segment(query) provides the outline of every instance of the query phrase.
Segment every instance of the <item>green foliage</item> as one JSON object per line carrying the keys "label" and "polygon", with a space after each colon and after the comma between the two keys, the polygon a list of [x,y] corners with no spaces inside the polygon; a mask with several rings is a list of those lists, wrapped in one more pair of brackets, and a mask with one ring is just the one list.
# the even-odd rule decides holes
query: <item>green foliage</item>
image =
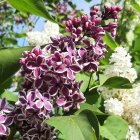
{"label": "green foliage", "polygon": [[105,121],[103,126],[100,126],[100,130],[101,136],[106,138],[110,140],[121,140],[125,139],[128,129],[128,125],[121,117],[117,116],[109,116]]}
{"label": "green foliage", "polygon": [[84,93],[87,89],[89,85],[90,78],[90,74],[82,72],[77,74],[76,75],[76,81],[80,82],[83,81],[82,85],[80,90]]}
{"label": "green foliage", "polygon": [[134,50],[132,51],[136,52],[140,52],[140,34],[136,39],[134,43]]}
{"label": "green foliage", "polygon": [[140,1],[138,0],[131,0],[131,4],[139,13],[140,11]]}
{"label": "green foliage", "polygon": [[53,18],[51,17],[44,4],[42,0],[8,0],[11,5],[18,10],[23,12],[25,13],[29,13],[34,14],[38,16],[44,17],[46,19],[52,21],[50,22],[55,22]]}
{"label": "green foliage", "polygon": [[2,98],[6,98],[8,101],[15,102],[18,100],[18,96],[15,94],[7,90],[5,90],[2,94],[0,93],[1,94],[0,97]]}
{"label": "green foliage", "polygon": [[103,36],[103,40],[106,44],[108,46],[113,50],[117,47],[118,47],[117,41],[116,43],[115,40],[110,36],[108,32],[106,32],[104,38]]}
{"label": "green foliage", "polygon": [[[57,117],[53,117],[48,120],[47,120],[44,122],[52,126],[53,126],[61,132],[64,139],[67,140],[99,140],[99,127],[98,122],[96,117],[92,112],[88,110],[84,110],[77,115],[65,116]],[[96,134],[96,138],[95,136]]]}
{"label": "green foliage", "polygon": [[133,87],[132,86],[130,82],[127,78],[119,77],[115,76],[117,77],[112,77],[106,80],[104,84],[102,85],[109,88],[125,89],[129,89]]}
{"label": "green foliage", "polygon": [[97,115],[104,115],[104,113],[99,110],[96,106],[97,105],[91,105],[87,103],[84,103],[80,105],[80,110],[79,110],[74,114],[78,114],[82,111],[87,109],[93,112]]}
{"label": "green foliage", "polygon": [[17,48],[1,49],[0,52],[0,86],[14,74],[15,74],[16,70],[17,72],[20,66],[19,65],[19,58],[23,55],[21,55],[23,51],[27,50],[31,50],[33,48],[31,47],[25,47],[21,48]]}
{"label": "green foliage", "polygon": [[87,2],[91,2],[93,0],[84,0]]}

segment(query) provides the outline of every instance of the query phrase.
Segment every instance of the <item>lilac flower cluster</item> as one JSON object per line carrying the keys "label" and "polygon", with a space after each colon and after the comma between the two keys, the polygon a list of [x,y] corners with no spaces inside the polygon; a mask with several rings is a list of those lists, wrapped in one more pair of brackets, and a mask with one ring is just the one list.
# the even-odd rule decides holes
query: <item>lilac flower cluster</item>
{"label": "lilac flower cluster", "polygon": [[57,12],[60,16],[60,19],[57,19],[58,21],[63,23],[67,20],[69,19],[73,19],[79,12],[80,14],[80,11],[75,9],[72,5],[73,5],[73,3],[67,0],[63,0],[61,1],[58,3],[57,3],[56,7],[56,11],[54,13],[56,14]]}
{"label": "lilac flower cluster", "polygon": [[68,1],[66,0],[64,0],[63,3],[59,3],[55,6],[58,8],[56,9],[58,13],[63,14],[66,12],[67,12],[68,8]]}
{"label": "lilac flower cluster", "polygon": [[[18,101],[16,102],[16,106],[9,116],[17,124],[23,140],[52,140],[56,137],[56,133],[55,129],[43,123],[44,120],[54,115],[59,108],[64,112],[68,112],[72,109],[80,109],[80,103],[84,103],[86,99],[80,89],[82,82],[77,82],[75,78],[76,74],[80,72],[90,72],[92,73],[98,71],[99,60],[103,58],[105,53],[107,52],[106,47],[102,39],[106,31],[110,32],[113,37],[111,28],[113,28],[113,33],[117,26],[110,27],[111,23],[107,25],[103,26],[100,25],[103,19],[102,17],[107,17],[103,11],[103,15],[99,17],[99,10],[97,7],[93,7],[96,12],[93,12],[90,19],[86,14],[79,18],[74,18],[66,22],[66,30],[72,34],[68,36],[61,36],[58,38],[51,38],[52,43],[48,45],[43,49],[37,46],[31,51],[26,51],[22,53],[24,57],[20,59],[21,69],[21,73],[24,78],[24,82],[22,86],[22,91],[20,91]],[[7,126],[9,126],[5,124],[5,119],[2,115],[1,127],[3,127],[3,134],[7,134],[8,130]],[[90,41],[91,38],[94,39],[94,43]],[[108,17],[112,19],[112,16]]]}
{"label": "lilac flower cluster", "polygon": [[8,126],[10,126],[13,122],[13,117],[10,116],[10,115],[13,110],[13,106],[12,106],[9,104],[8,103],[5,99],[0,99],[0,134],[0,138],[3,138],[1,136],[6,136],[10,134],[10,130]]}

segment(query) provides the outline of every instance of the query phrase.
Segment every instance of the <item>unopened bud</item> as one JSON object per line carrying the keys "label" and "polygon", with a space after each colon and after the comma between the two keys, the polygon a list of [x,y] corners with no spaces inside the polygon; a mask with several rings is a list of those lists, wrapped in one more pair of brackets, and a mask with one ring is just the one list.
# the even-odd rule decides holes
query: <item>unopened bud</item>
{"label": "unopened bud", "polygon": [[76,31],[76,34],[81,34],[82,32],[82,28],[80,27],[78,27]]}
{"label": "unopened bud", "polygon": [[72,26],[72,22],[73,21],[70,20],[66,21],[66,25],[67,27],[71,27]]}
{"label": "unopened bud", "polygon": [[82,19],[82,22],[87,22],[88,20],[88,15],[86,14],[84,14],[81,19]]}
{"label": "unopened bud", "polygon": [[93,11],[94,9],[97,13],[99,10],[100,9],[96,6],[94,6]]}

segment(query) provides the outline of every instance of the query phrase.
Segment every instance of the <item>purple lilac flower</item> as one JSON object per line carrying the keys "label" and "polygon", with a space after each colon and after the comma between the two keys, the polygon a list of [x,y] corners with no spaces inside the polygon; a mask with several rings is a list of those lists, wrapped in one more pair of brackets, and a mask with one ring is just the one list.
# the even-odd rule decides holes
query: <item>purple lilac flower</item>
{"label": "purple lilac flower", "polygon": [[[90,72],[92,73],[98,70],[99,61],[104,58],[104,55],[108,52],[102,38],[105,34],[105,31],[108,31],[114,38],[116,30],[116,23],[117,15],[120,10],[120,7],[111,8],[105,7],[105,9],[102,13],[97,7],[94,7],[90,14],[91,15],[90,19],[86,14],[81,17],[71,19],[66,22],[66,31],[72,35],[66,36],[61,36],[57,39],[51,37],[52,43],[46,46],[43,51],[40,47],[36,47],[31,51],[25,51],[23,54],[24,57],[20,59],[21,68],[21,72],[24,78],[24,82],[22,85],[22,90],[19,95],[19,100],[17,101],[15,109],[12,113],[20,128],[20,132],[23,137],[23,140],[40,140],[48,139],[46,140],[52,140],[56,137],[56,133],[55,129],[49,126],[42,123],[46,118],[53,116],[54,110],[61,107],[63,112],[68,111],[71,109],[80,109],[80,103],[84,103],[86,99],[80,89],[82,82],[76,82],[75,75],[80,72]],[[103,26],[101,25],[101,21],[114,18],[114,22],[108,24]],[[5,117],[5,115],[2,119],[2,127]],[[94,42],[91,42],[90,38],[94,39]]]}
{"label": "purple lilac flower", "polygon": [[8,126],[10,126],[13,122],[13,117],[10,116],[10,114],[13,109],[13,107],[9,105],[7,101],[4,99],[0,99],[0,136],[8,136],[10,134],[10,130]]}
{"label": "purple lilac flower", "polygon": [[68,1],[66,0],[64,0],[63,3],[59,3],[56,5],[57,9],[57,12],[60,14],[66,13],[68,9]]}

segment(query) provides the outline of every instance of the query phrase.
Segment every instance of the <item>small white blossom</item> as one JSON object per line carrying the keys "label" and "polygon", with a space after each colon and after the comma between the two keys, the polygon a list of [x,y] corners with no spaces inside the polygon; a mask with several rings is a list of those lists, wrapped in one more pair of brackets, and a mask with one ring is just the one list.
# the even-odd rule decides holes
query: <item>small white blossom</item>
{"label": "small white blossom", "polygon": [[117,115],[121,116],[123,113],[123,104],[116,98],[112,99],[114,98],[111,98],[104,101],[105,111],[105,112],[111,115]]}
{"label": "small white blossom", "polygon": [[139,131],[139,130],[136,126],[132,125],[129,125],[128,134],[127,132],[126,140],[140,140]]}
{"label": "small white blossom", "polygon": [[56,24],[49,21],[47,21],[47,23],[45,25],[44,31],[40,32],[37,31],[27,32],[27,38],[28,42],[32,45],[44,45],[50,43],[51,43],[51,41],[50,37],[54,37],[56,38],[60,35],[59,32],[59,26]]}
{"label": "small white blossom", "polygon": [[115,50],[115,51],[111,56],[109,60],[111,65],[104,71],[104,74],[108,76],[109,77],[118,76],[123,77],[129,79],[131,83],[135,81],[137,77],[137,74],[134,68],[132,68],[131,57],[129,53],[127,53],[126,49],[122,47],[117,47]]}

